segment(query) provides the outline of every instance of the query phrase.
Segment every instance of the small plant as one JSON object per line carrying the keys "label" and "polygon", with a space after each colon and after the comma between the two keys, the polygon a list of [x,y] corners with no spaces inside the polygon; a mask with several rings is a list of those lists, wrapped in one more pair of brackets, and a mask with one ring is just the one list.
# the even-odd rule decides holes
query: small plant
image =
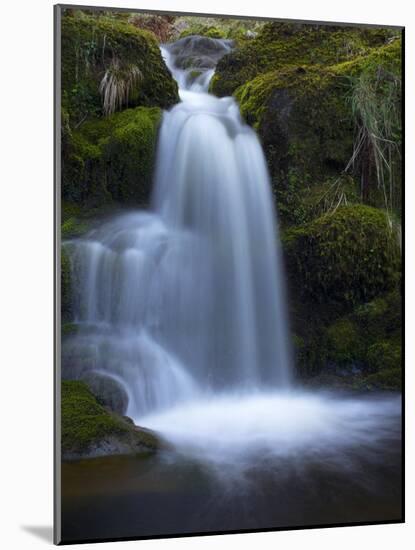
{"label": "small plant", "polygon": [[354,118],[356,130],[353,154],[346,168],[346,172],[351,166],[360,165],[362,199],[367,203],[370,193],[370,180],[374,179],[381,194],[390,222],[392,211],[398,202],[395,197],[401,182],[397,181],[397,165],[400,159],[401,114],[400,109],[401,81],[398,75],[385,71],[380,65],[375,72],[369,71],[363,71],[358,77],[350,78],[350,88],[348,98]]}
{"label": "small plant", "polygon": [[128,105],[129,97],[134,87],[142,80],[143,76],[138,66],[134,64],[122,65],[117,58],[113,58],[110,66],[106,71],[100,83],[100,91],[103,102],[103,109],[105,117],[112,114],[117,110],[121,110],[122,107]]}

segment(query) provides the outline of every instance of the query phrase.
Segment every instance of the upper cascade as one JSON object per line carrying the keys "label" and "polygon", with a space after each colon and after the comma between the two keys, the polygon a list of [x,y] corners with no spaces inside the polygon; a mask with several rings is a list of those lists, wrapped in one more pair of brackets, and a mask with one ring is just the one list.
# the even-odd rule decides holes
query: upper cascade
{"label": "upper cascade", "polygon": [[216,39],[201,36],[191,35],[183,38],[171,44],[166,44],[161,47],[162,54],[167,66],[178,84],[180,91],[185,90],[199,92],[207,92],[210,81],[214,73],[215,68],[219,60],[225,55],[230,52],[233,46],[233,40]]}

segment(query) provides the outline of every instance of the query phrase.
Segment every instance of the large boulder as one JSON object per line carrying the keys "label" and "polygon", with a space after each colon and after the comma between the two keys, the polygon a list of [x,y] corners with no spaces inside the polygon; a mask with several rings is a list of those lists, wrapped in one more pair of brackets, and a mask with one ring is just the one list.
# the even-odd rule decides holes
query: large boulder
{"label": "large boulder", "polygon": [[345,308],[367,301],[393,288],[398,281],[400,266],[400,255],[398,241],[391,228],[388,217],[384,211],[363,205],[353,205],[340,208],[298,228],[292,228],[285,232],[283,242],[289,279],[297,291],[299,298],[310,302],[327,304],[333,303]]}
{"label": "large boulder", "polygon": [[[385,29],[363,29],[343,27],[277,23],[265,24],[257,38],[239,46],[219,61],[210,91],[220,96],[233,94],[237,100],[245,120],[255,128],[262,143],[271,175],[273,191],[282,223],[288,225],[303,223],[306,219],[303,206],[318,193],[322,197],[329,197],[333,203],[350,202],[342,181],[345,172],[354,179],[352,194],[357,190],[365,202],[374,206],[383,206],[385,200],[375,160],[376,152],[369,142],[359,149],[357,139],[360,130],[370,124],[370,117],[376,115],[383,135],[391,144],[391,153],[384,154],[391,166],[383,168],[386,174],[393,169],[392,209],[400,212],[400,127],[399,106],[401,69],[401,42],[397,31]],[[371,112],[367,112],[366,97],[370,97]]]}
{"label": "large boulder", "polygon": [[69,118],[69,124],[73,128],[81,124],[85,117],[101,114],[103,104],[100,90],[100,86],[105,74],[127,78],[129,74],[141,76],[132,79],[127,102],[122,107],[131,106],[157,106],[166,109],[178,101],[177,85],[171,76],[162,58],[156,38],[153,33],[136,27],[123,18],[100,13],[94,14],[87,14],[81,10],[68,9],[63,10],[61,33],[62,71],[62,104]]}
{"label": "large boulder", "polygon": [[394,290],[358,306],[350,313],[328,322],[327,326],[321,321],[317,332],[304,325],[300,331],[302,336],[296,335],[294,339],[297,353],[297,368],[302,377],[309,380],[316,376],[319,384],[326,383],[360,390],[373,388],[391,390],[400,390],[402,383],[402,360],[401,356],[402,334],[402,298],[398,288]]}
{"label": "large boulder", "polygon": [[239,88],[235,93],[244,119],[258,131],[272,175],[278,185],[285,185],[294,178],[301,181],[301,186],[306,187],[321,181],[333,174],[341,174],[353,152],[353,120],[344,98],[344,85],[330,70],[319,67],[289,67],[280,71],[273,71],[260,75]]}
{"label": "large boulder", "polygon": [[160,442],[153,432],[137,427],[129,421],[117,414],[108,412],[104,407],[100,405],[85,383],[78,381],[62,381],[61,390],[61,447],[63,460],[89,458],[111,454],[136,454],[154,452],[160,447]]}
{"label": "large boulder", "polygon": [[120,415],[125,415],[128,407],[128,395],[124,388],[112,377],[104,373],[94,371],[85,373],[83,380],[94,395],[99,403],[108,409]]}
{"label": "large boulder", "polygon": [[217,63],[224,55],[230,51],[233,42],[229,40],[219,40],[206,36],[197,36],[191,35],[180,39],[173,43],[165,46],[170,53],[175,56],[175,64],[177,68],[182,69],[194,68],[207,69],[211,69],[215,67]]}
{"label": "large boulder", "polygon": [[161,112],[159,108],[138,107],[120,112],[107,117],[88,120],[78,130],[73,130],[67,140],[63,165],[63,177],[62,194],[64,199],[79,204],[93,206],[108,203],[112,201],[138,205],[147,205],[151,193],[154,161],[158,127],[161,117]]}
{"label": "large boulder", "polygon": [[[372,154],[356,151],[356,128],[362,127],[369,122],[361,119],[365,116],[365,93],[372,97],[371,109],[379,116],[379,129],[382,125],[383,109],[399,109],[399,105],[392,105],[399,99],[399,89],[401,50],[400,39],[376,49],[365,56],[323,67],[317,64],[287,66],[261,74],[237,88],[234,93],[246,121],[256,129],[261,140],[270,170],[278,207],[282,214],[284,222],[293,218],[292,197],[300,198],[306,189],[312,193],[314,188],[323,187],[321,197],[335,189],[345,191],[339,176],[346,170],[361,184],[363,172],[368,187],[372,191],[364,198],[371,204],[377,206],[384,204],[384,197],[380,188]],[[391,152],[395,181],[400,182],[400,157],[399,152],[400,136],[399,115],[388,137],[397,143]],[[395,185],[393,191],[394,205],[399,211],[400,199],[400,185]],[[392,91],[396,81],[396,90],[393,96]]]}

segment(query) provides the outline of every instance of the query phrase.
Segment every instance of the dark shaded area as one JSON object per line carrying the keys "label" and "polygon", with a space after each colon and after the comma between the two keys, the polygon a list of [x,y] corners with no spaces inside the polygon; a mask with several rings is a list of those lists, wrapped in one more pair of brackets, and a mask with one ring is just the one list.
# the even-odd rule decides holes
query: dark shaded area
{"label": "dark shaded area", "polygon": [[401,457],[396,440],[385,443],[382,464],[364,450],[355,450],[344,457],[343,467],[324,460],[304,462],[298,457],[252,468],[240,476],[224,471],[215,474],[202,465],[187,461],[172,454],[156,458],[111,457],[63,464],[62,481],[62,534],[64,543],[85,539],[154,536],[203,532],[301,527],[341,523],[398,521],[402,518],[401,499]]}

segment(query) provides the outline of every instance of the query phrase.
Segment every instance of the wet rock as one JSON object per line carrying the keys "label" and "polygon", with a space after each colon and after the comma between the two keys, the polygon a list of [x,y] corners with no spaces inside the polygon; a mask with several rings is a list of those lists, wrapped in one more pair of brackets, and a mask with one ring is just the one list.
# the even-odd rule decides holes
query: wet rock
{"label": "wet rock", "polygon": [[115,454],[120,455],[150,453],[155,452],[159,449],[161,444],[156,434],[149,430],[135,426],[132,422],[115,413],[107,411],[98,401],[84,382],[76,381],[63,381],[61,389],[61,447],[63,460],[75,460]]}
{"label": "wet rock", "polygon": [[84,374],[83,379],[100,404],[114,412],[121,415],[124,415],[127,409],[129,399],[126,391],[118,382],[109,376],[94,372]]}
{"label": "wet rock", "polygon": [[168,51],[175,56],[175,63],[177,68],[186,69],[191,67],[195,67],[203,69],[211,69],[215,67],[217,63],[224,55],[230,51],[233,44],[231,40],[222,40],[199,36],[187,36],[169,45],[165,46]]}

